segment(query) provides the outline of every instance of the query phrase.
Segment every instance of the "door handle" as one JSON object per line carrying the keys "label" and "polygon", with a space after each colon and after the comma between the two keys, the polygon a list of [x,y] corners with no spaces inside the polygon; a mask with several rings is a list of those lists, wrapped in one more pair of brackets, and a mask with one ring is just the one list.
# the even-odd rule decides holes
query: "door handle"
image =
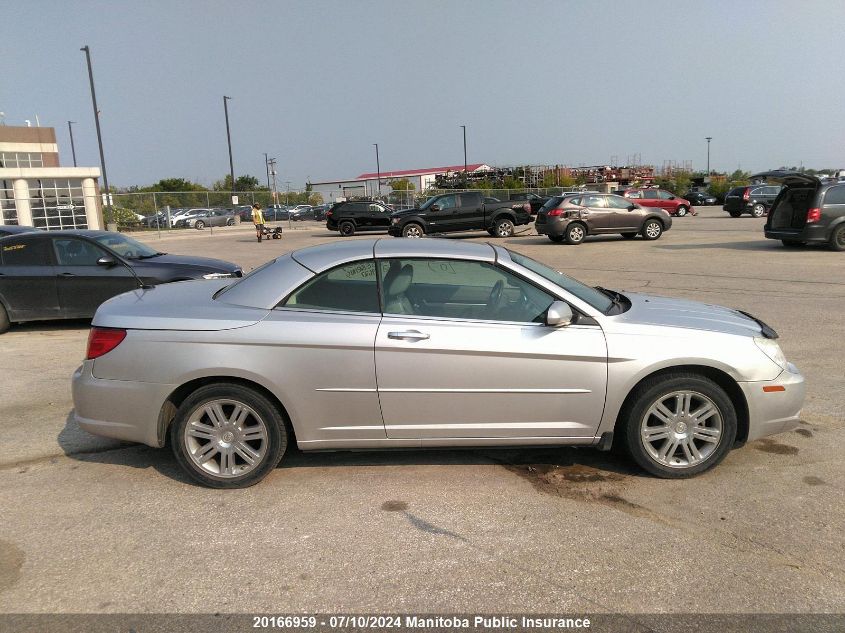
{"label": "door handle", "polygon": [[430,335],[414,330],[409,331],[399,332],[388,332],[388,338],[393,339],[415,341],[426,340],[430,338]]}

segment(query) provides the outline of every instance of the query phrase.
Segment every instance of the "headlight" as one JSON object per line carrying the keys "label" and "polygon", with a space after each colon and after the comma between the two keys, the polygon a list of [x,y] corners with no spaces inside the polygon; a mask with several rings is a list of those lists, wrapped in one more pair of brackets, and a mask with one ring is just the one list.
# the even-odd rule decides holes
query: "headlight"
{"label": "headlight", "polygon": [[209,273],[211,274],[206,274],[201,277],[204,279],[214,279],[231,278],[235,276],[233,273]]}
{"label": "headlight", "polygon": [[755,337],[754,341],[758,348],[769,358],[780,367],[784,369],[787,367],[787,361],[779,345],[775,340],[761,337]]}

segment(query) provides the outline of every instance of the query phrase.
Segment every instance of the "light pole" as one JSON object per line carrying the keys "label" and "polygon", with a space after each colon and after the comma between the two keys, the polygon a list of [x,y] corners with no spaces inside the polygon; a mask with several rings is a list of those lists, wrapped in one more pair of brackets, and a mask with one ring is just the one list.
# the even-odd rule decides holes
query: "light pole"
{"label": "light pole", "polygon": [[466,134],[466,125],[461,125],[463,132],[463,139],[464,161],[464,180],[465,186],[467,181],[467,157]]}
{"label": "light pole", "polygon": [[68,125],[69,132],[72,151],[73,163],[75,168],[77,165],[77,161],[75,152],[75,148],[73,136],[72,127],[73,121],[67,121]]}
{"label": "light pole", "polygon": [[710,143],[712,139],[712,137],[707,136],[709,137],[705,137],[707,142],[707,177],[709,180],[710,174]]}
{"label": "light pole", "polygon": [[274,158],[268,160],[268,171],[272,176],[272,198],[274,206],[277,202],[276,179],[277,173],[275,167],[277,160]]}
{"label": "light pole", "polygon": [[86,56],[93,107],[95,118],[95,124],[96,128],[104,187],[106,192],[106,208],[111,212],[111,199],[109,189],[101,132],[99,116],[99,111],[97,105],[93,76],[90,52],[89,46],[85,45],[80,50],[85,52]]}
{"label": "light pole", "polygon": [[380,189],[381,185],[380,178],[380,168],[379,157],[378,144],[374,143],[375,150],[376,154],[377,170],[377,180],[378,192],[376,196],[378,198],[380,195]]}
{"label": "light pole", "polygon": [[235,196],[235,183],[233,163],[231,140],[227,101],[232,99],[231,97],[223,96],[224,110],[226,124],[226,128],[228,147],[230,167],[230,171],[232,191],[232,195]]}
{"label": "light pole", "polygon": [[268,154],[264,152],[265,160],[265,164],[267,175],[267,181],[268,191],[270,188],[270,168],[268,158]]}

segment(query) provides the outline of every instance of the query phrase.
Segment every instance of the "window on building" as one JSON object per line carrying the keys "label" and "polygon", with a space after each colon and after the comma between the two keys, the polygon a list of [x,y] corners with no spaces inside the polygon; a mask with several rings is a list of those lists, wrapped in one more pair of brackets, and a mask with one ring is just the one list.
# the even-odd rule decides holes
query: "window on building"
{"label": "window on building", "polygon": [[24,152],[0,152],[0,168],[20,168],[43,167],[43,155],[40,153]]}
{"label": "window on building", "polygon": [[3,224],[8,225],[17,225],[18,221],[12,181],[4,180],[0,180],[0,214],[2,212]]}
{"label": "window on building", "polygon": [[33,227],[52,229],[83,229],[88,228],[81,179],[39,179],[28,180]]}

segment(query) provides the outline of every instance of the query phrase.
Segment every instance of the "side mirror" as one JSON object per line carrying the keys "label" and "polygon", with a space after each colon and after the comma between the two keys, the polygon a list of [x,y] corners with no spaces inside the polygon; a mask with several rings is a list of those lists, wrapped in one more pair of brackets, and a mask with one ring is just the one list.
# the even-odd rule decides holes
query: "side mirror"
{"label": "side mirror", "polygon": [[431,211],[436,212],[441,210],[441,208],[439,204],[432,204],[430,208]]}
{"label": "side mirror", "polygon": [[98,259],[96,263],[101,266],[112,267],[117,264],[116,260],[110,256],[103,256]]}
{"label": "side mirror", "polygon": [[636,204],[631,204],[628,206],[628,210],[631,211],[633,211],[638,208]]}
{"label": "side mirror", "polygon": [[675,200],[676,198],[677,197],[673,195],[672,197],[671,195],[669,199],[671,200]]}
{"label": "side mirror", "polygon": [[547,310],[545,321],[545,326],[556,327],[561,327],[571,324],[574,317],[570,305],[563,301],[554,301]]}

